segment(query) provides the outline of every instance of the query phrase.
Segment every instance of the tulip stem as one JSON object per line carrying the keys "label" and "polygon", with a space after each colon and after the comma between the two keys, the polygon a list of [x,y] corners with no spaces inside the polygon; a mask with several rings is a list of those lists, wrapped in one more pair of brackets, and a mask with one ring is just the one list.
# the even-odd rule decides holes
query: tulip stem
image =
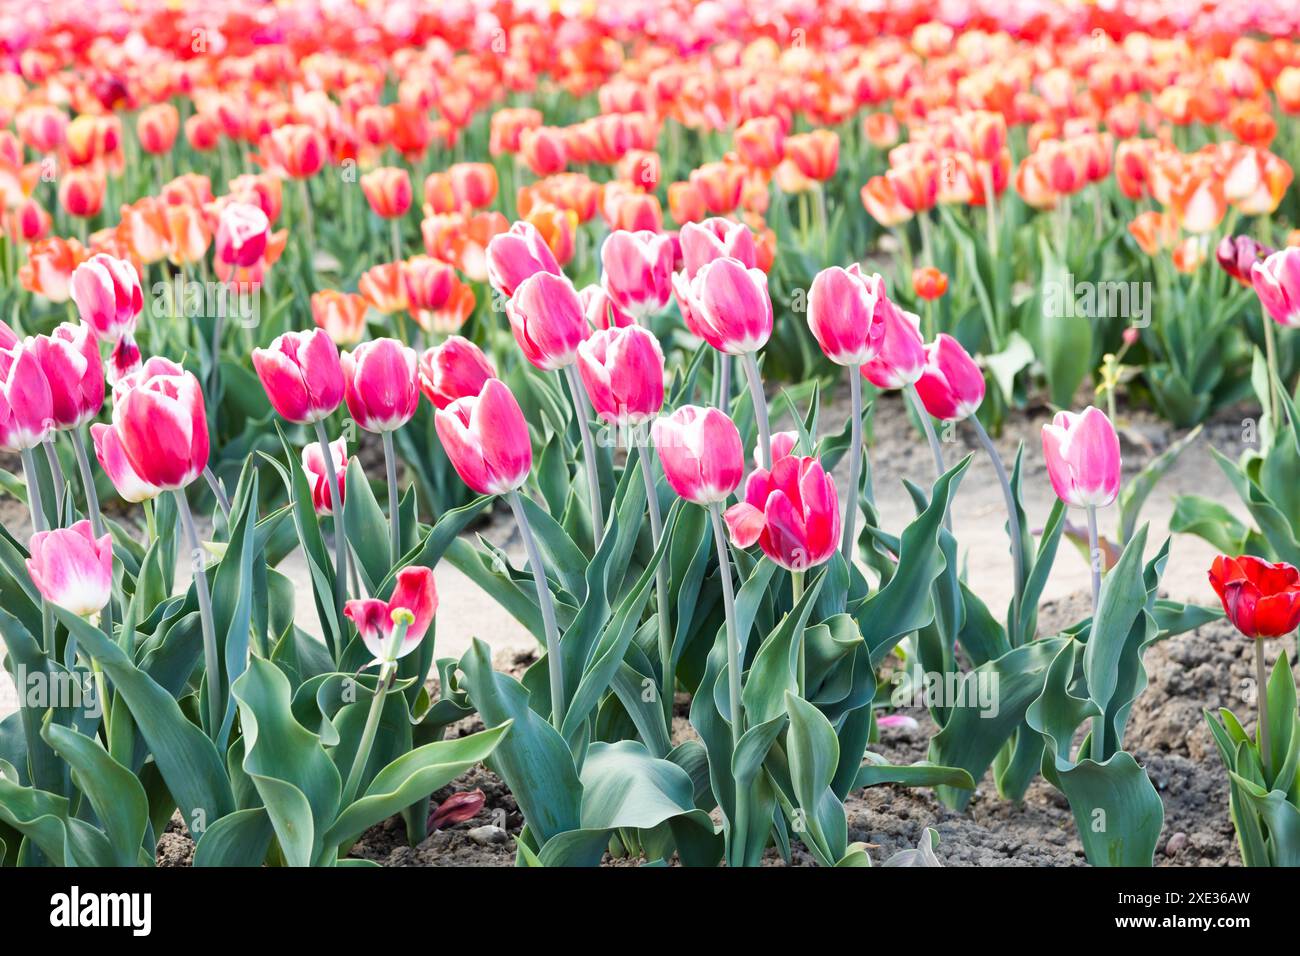
{"label": "tulip stem", "polygon": [[[741,670],[742,666],[740,641],[736,621],[735,603],[730,565],[730,556],[724,531],[720,505],[712,504],[708,506],[716,547],[722,586],[727,639],[728,693],[730,726],[733,754],[738,748],[743,729],[743,721],[741,697]],[[738,804],[741,797],[737,794]]]}
{"label": "tulip stem", "polygon": [[590,401],[576,369],[576,364],[570,364],[566,368],[575,415],[578,422],[584,455],[591,515],[591,521],[595,548],[599,549],[603,540],[604,528],[604,516],[594,442],[588,421],[587,410]]}
{"label": "tulip stem", "polygon": [[[799,650],[797,668],[797,684],[800,697],[806,699],[806,646],[804,629],[800,629]],[[792,570],[791,574],[792,590],[792,614],[793,607],[797,607],[803,597],[805,588],[805,572],[801,570]]]}
{"label": "tulip stem", "polygon": [[863,449],[862,444],[862,422],[863,408],[861,382],[861,366],[854,365],[849,367],[851,403],[851,427],[849,485],[844,518],[844,535],[842,545],[842,553],[845,561],[851,565],[854,558],[856,543],[856,524]]}
{"label": "tulip stem", "polygon": [[771,440],[767,406],[760,372],[755,353],[750,352],[744,355],[743,360],[749,384],[754,413],[759,433],[759,445],[763,468],[771,470],[772,465]]}
{"label": "tulip stem", "polygon": [[56,519],[56,525],[63,520],[63,494],[67,483],[55,448],[53,434],[42,443],[50,469],[55,491]]}
{"label": "tulip stem", "polygon": [[[942,476],[946,471],[942,449],[929,414],[924,405],[914,384],[910,384],[905,387],[905,391],[919,419],[931,450],[935,465],[937,478]],[[943,521],[945,529],[951,533],[951,518],[949,512],[945,510]]]}
{"label": "tulip stem", "polygon": [[[661,559],[656,566],[656,584],[659,649],[662,673],[662,690],[666,720],[670,731],[675,687],[675,670],[672,651],[673,643],[669,606],[670,600],[667,562]],[[647,496],[647,506],[653,547],[658,550],[662,537],[662,520],[660,511],[654,466],[653,447],[648,441],[641,446],[641,468]]]}
{"label": "tulip stem", "polygon": [[[21,449],[20,454],[25,480],[28,490],[28,501],[34,532],[49,531],[49,524],[44,509],[35,462],[31,449]],[[45,654],[51,661],[55,660],[56,654],[53,611],[48,601],[43,596],[41,601],[42,617],[42,641]]]}
{"label": "tulip stem", "polygon": [[403,258],[402,251],[401,221],[400,217],[395,217],[390,220],[390,230],[392,253],[394,262],[401,262]]}
{"label": "tulip stem", "polygon": [[1268,699],[1267,691],[1268,687],[1264,653],[1264,639],[1255,638],[1255,658],[1258,710],[1256,739],[1262,767],[1267,783],[1273,783],[1267,779],[1271,776],[1270,757]]}
{"label": "tulip stem", "polygon": [[[1090,639],[1098,639],[1097,634],[1098,615],[1101,584],[1101,558],[1098,540],[1098,533],[1095,507],[1089,506],[1086,510],[1087,515],[1089,546],[1089,560],[1091,573],[1093,613]],[[1105,718],[1103,713],[1093,717],[1093,728],[1090,746],[1090,755],[1094,761],[1101,763],[1104,758]]]}
{"label": "tulip stem", "polygon": [[1011,538],[1011,553],[1013,561],[1013,583],[1014,595],[1010,618],[1011,632],[1009,636],[1013,647],[1018,644],[1020,632],[1020,622],[1024,580],[1024,559],[1022,535],[1016,498],[1003,462],[992,440],[976,416],[972,415],[969,419],[975,428],[978,437],[989,457],[1003,491],[1008,517],[1008,532]]}
{"label": "tulip stem", "polygon": [[[346,809],[354,800],[371,753],[381,717],[384,703],[388,689],[397,668],[395,659],[381,661],[376,687],[367,717],[341,797],[340,808]],[[411,620],[410,611],[403,614],[395,614],[394,629],[387,655],[394,658],[404,639]]]}
{"label": "tulip stem", "polygon": [[381,432],[384,453],[388,488],[389,512],[389,536],[390,566],[396,569],[400,556],[400,543],[398,486],[396,466],[396,459],[391,431]]}
{"label": "tulip stem", "polygon": [[146,498],[141,502],[145,516],[148,545],[151,546],[157,540],[157,530],[152,499]]}
{"label": "tulip stem", "polygon": [[202,474],[225,518],[229,519],[230,515],[231,505],[229,498],[221,481],[210,468],[205,466]]}
{"label": "tulip stem", "polygon": [[304,224],[304,237],[307,249],[309,270],[314,271],[314,261],[315,241],[312,202],[307,179],[298,179]]}
{"label": "tulip stem", "polygon": [[548,671],[551,701],[552,724],[558,731],[563,725],[566,705],[564,690],[563,663],[560,648],[560,638],[551,593],[540,554],[518,491],[513,489],[507,497],[519,528],[536,587],[539,607],[542,615],[546,642]]}
{"label": "tulip stem", "polygon": [[211,599],[205,568],[205,560],[192,513],[183,489],[177,488],[173,492],[191,556],[191,567],[200,613],[208,696],[209,732],[214,741],[219,737],[223,713],[223,701],[219,700],[217,691],[222,681],[216,642],[215,628]]}
{"label": "tulip stem", "polygon": [[1279,425],[1276,414],[1277,406],[1277,393],[1280,383],[1277,367],[1274,322],[1266,311],[1262,311],[1261,316],[1264,328],[1266,359],[1269,375],[1269,381],[1267,399],[1265,409],[1268,415],[1270,431],[1273,436],[1278,435]]}
{"label": "tulip stem", "polygon": [[981,168],[981,174],[984,194],[986,215],[986,235],[990,253],[993,259],[997,258],[998,250],[997,199],[991,163],[984,163]]}
{"label": "tulip stem", "polygon": [[715,375],[716,401],[717,407],[725,413],[729,414],[730,402],[732,357],[727,353],[715,352]]}
{"label": "tulip stem", "polygon": [[[83,425],[73,431],[72,442],[87,501],[87,508],[94,533],[97,539],[106,533],[98,501],[97,493],[87,451],[85,432],[87,426]],[[112,639],[112,602],[111,597],[101,614],[101,624],[105,635]]]}
{"label": "tulip stem", "polygon": [[316,436],[322,452],[330,493],[335,539],[334,543],[335,559],[334,591],[336,610],[341,622],[343,607],[347,594],[348,555],[343,524],[343,502],[338,476],[332,460],[328,438],[322,421],[318,420],[314,423]]}

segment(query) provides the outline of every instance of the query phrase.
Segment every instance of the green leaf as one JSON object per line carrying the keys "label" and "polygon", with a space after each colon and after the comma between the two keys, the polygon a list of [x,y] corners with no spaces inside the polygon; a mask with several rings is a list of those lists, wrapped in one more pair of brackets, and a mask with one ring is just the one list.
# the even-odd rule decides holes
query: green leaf
{"label": "green leaf", "polygon": [[802,840],[824,866],[832,866],[847,852],[847,821],[843,804],[833,793],[831,786],[839,760],[839,745],[834,729],[816,707],[787,690],[784,703],[791,719],[786,742],[791,780],[796,798],[803,815],[804,830],[800,834]]}
{"label": "green leaf", "polygon": [[264,862],[274,836],[274,828],[265,807],[255,807],[236,811],[218,820],[203,833],[196,846],[192,863],[196,867],[258,867]]}

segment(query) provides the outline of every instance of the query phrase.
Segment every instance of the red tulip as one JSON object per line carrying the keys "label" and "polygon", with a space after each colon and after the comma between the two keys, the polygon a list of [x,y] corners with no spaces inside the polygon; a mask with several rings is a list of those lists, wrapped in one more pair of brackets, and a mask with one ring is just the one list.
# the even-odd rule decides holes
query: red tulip
{"label": "red tulip", "polygon": [[978,366],[957,340],[946,334],[940,334],[926,349],[926,366],[915,386],[926,409],[933,417],[949,421],[965,420],[979,408],[985,393],[984,378]]}
{"label": "red tulip", "polygon": [[165,491],[185,487],[201,474],[209,460],[209,438],[203,393],[193,373],[172,374],[170,369],[154,374],[152,358],[131,380],[115,389],[113,424],[131,468],[144,481]]}
{"label": "red tulip", "polygon": [[885,334],[884,313],[888,310],[883,281],[877,273],[869,278],[862,275],[858,265],[854,263],[848,269],[833,267],[822,270],[814,279],[808,295],[808,323],[824,354],[838,365],[860,366],[868,362],[878,353]]}
{"label": "red tulip", "polygon": [[497,495],[516,490],[526,480],[532,465],[531,439],[522,411],[508,387],[497,378],[487,379],[476,396],[464,396],[435,412],[435,425],[438,436],[455,470],[465,484],[479,494]]}
{"label": "red tulip", "polygon": [[550,248],[535,226],[526,222],[515,222],[507,232],[494,236],[487,246],[488,276],[493,287],[504,296],[511,296],[524,280],[539,272],[561,275],[561,270]]}
{"label": "red tulip", "polygon": [[455,271],[450,264],[426,255],[416,255],[402,263],[402,277],[406,295],[407,308],[423,326],[430,325],[434,314],[442,310],[450,298],[457,285]]}
{"label": "red tulip", "polygon": [[687,405],[679,408],[669,416],[657,419],[653,427],[653,439],[669,484],[680,497],[697,504],[708,505],[724,501],[733,493],[739,484],[744,472],[744,455],[738,430],[729,417],[717,409]]}
{"label": "red tulip", "polygon": [[49,335],[36,336],[32,341],[32,346],[51,390],[53,426],[57,429],[76,428],[96,417],[103,404],[105,393],[104,369],[97,342],[88,325],[62,323]]}
{"label": "red tulip", "polygon": [[472,162],[464,162],[453,165],[448,171],[453,189],[459,204],[472,209],[476,209],[490,206],[495,199],[499,188],[496,170],[490,163]]}
{"label": "red tulip", "polygon": [[98,214],[102,208],[107,184],[104,174],[96,169],[88,167],[78,167],[66,171],[59,186],[58,197],[61,205],[68,214],[75,217],[86,219],[92,218]]}
{"label": "red tulip", "polygon": [[[395,588],[387,601],[372,598],[347,601],[343,612],[354,624],[368,651],[378,660],[388,661],[400,659],[416,649],[429,629],[436,613],[438,602],[433,572],[428,567],[408,566],[398,571]],[[408,625],[401,644],[393,654],[390,646],[395,625],[393,617],[397,611],[408,611],[415,618]]]}
{"label": "red tulip", "polygon": [[461,336],[449,336],[441,345],[426,350],[419,360],[419,385],[422,392],[436,408],[443,409],[460,398],[478,396],[487,380],[497,377],[494,367],[477,345]]}
{"label": "red tulip", "polygon": [[[302,467],[311,487],[314,509],[319,516],[329,514],[334,510],[330,487],[330,472],[326,470],[326,462],[319,442],[309,442],[303,449],[301,461]],[[329,443],[331,461],[330,465],[339,482],[340,496],[346,502],[345,478],[349,460],[346,448],[346,439],[342,437]]]}
{"label": "red tulip", "polygon": [[317,174],[324,165],[329,150],[324,136],[316,129],[305,124],[288,124],[273,130],[267,140],[267,151],[274,165],[283,170],[284,174],[293,179],[307,179]]}
{"label": "red tulip", "polygon": [[137,133],[141,148],[146,152],[153,154],[163,154],[171,150],[179,132],[180,124],[179,114],[176,107],[170,103],[160,103],[146,107],[140,111],[136,121]]}
{"label": "red tulip", "polygon": [[657,338],[647,328],[634,326],[596,331],[577,348],[577,368],[598,417],[610,424],[636,424],[649,420],[660,412],[664,399],[664,357]]}
{"label": "red tulip", "polygon": [[33,582],[44,599],[50,603],[82,617],[87,617],[100,611],[111,598],[113,553],[111,535],[107,533],[97,539],[93,535],[90,521],[84,519],[66,528],[33,534],[29,543],[30,556],[25,563]]}
{"label": "red tulip", "polygon": [[35,447],[48,437],[54,426],[52,393],[33,344],[29,341],[16,341],[8,348],[0,349],[0,448],[10,451],[20,451]]}
{"label": "red tulip", "polygon": [[602,284],[613,300],[635,317],[642,319],[662,311],[671,297],[674,257],[671,239],[666,235],[649,231],[633,232],[618,230],[610,234],[601,248]]}
{"label": "red tulip", "polygon": [[1089,407],[1081,413],[1058,412],[1051,423],[1042,427],[1043,450],[1049,477],[1057,496],[1068,505],[1082,508],[1107,506],[1117,498],[1121,479],[1121,464],[1119,440],[1114,427],[1105,414],[1095,407]]}
{"label": "red tulip", "polygon": [[526,358],[538,368],[549,371],[568,366],[575,361],[578,347],[589,332],[581,300],[567,277],[540,272],[523,281],[506,305],[506,311],[515,338]]}
{"label": "red tulip", "polygon": [[914,269],[912,276],[913,288],[914,292],[919,298],[929,301],[942,297],[946,293],[948,286],[948,277],[941,271],[932,265]]}
{"label": "red tulip", "polygon": [[297,423],[312,423],[328,417],[338,406],[344,395],[344,378],[337,347],[325,331],[318,328],[303,332],[287,332],[277,337],[268,348],[254,348],[252,355],[252,363],[274,409],[286,420]]}
{"label": "red tulip", "polygon": [[352,417],[362,429],[374,432],[394,431],[408,422],[417,409],[420,393],[416,383],[417,356],[414,350],[391,338],[381,338],[360,344],[356,349],[341,356],[341,365],[345,383],[345,398]]}
{"label": "red tulip", "polygon": [[775,461],[770,472],[760,468],[751,473],[746,483],[744,500],[728,509],[724,516],[736,547],[747,548],[757,542],[765,555],[787,570],[802,571],[825,562],[835,553],[840,543],[841,523],[837,492],[833,481],[816,458],[788,455]]}
{"label": "red tulip", "polygon": [[834,176],[838,165],[839,151],[839,136],[832,130],[820,129],[809,133],[792,136],[785,141],[785,154],[795,165],[802,174],[812,180],[825,181]]}
{"label": "red tulip", "polygon": [[413,198],[412,185],[407,170],[397,167],[378,167],[360,176],[360,184],[364,195],[374,213],[381,218],[390,219],[402,218],[410,208]]}
{"label": "red tulip", "polygon": [[1214,561],[1209,574],[1210,583],[1218,595],[1228,618],[1243,635],[1253,638],[1269,638],[1285,636],[1300,626],[1300,571],[1286,562],[1273,564],[1247,554],[1236,558],[1220,555]]}

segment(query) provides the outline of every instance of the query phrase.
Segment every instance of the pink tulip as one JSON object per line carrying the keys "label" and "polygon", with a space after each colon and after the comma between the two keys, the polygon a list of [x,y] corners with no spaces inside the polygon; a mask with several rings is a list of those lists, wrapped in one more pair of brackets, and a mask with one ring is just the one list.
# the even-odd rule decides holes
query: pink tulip
{"label": "pink tulip", "polygon": [[115,408],[129,391],[155,376],[180,376],[186,373],[182,366],[163,356],[152,356],[130,374],[124,376],[112,385],[112,401]]}
{"label": "pink tulip", "polygon": [[773,325],[773,310],[766,283],[766,274],[756,268],[748,268],[737,258],[720,258],[704,265],[690,282],[688,289],[683,290],[678,279],[678,290],[686,294],[684,314],[689,328],[714,348],[731,355],[743,355],[758,351],[770,337]]}
{"label": "pink tulip", "polygon": [[49,384],[52,400],[52,417],[55,429],[76,428],[95,417],[104,403],[105,391],[104,371],[98,344],[89,326],[84,324],[61,323],[49,336],[37,336],[32,341],[32,347]]}
{"label": "pink tulip", "polygon": [[1294,328],[1300,327],[1300,248],[1289,247],[1276,252],[1252,266],[1250,276],[1257,295],[1268,314],[1281,325]]}
{"label": "pink tulip", "polygon": [[157,497],[163,490],[141,478],[131,465],[126,456],[119,433],[112,425],[98,423],[91,425],[91,434],[97,460],[112,482],[119,496],[126,501],[136,503]]}
{"label": "pink tulip", "polygon": [[[602,286],[592,284],[579,291],[579,297],[582,304],[584,313],[590,326],[594,329],[620,328],[636,324],[636,318],[612,299],[610,295]],[[670,289],[673,281],[670,275]]]}
{"label": "pink tulip", "polygon": [[[354,624],[368,651],[378,660],[391,661],[405,656],[416,649],[427,632],[436,613],[438,601],[433,572],[429,567],[409,566],[398,571],[394,590],[387,601],[372,598],[347,601],[343,612]],[[393,616],[396,611],[409,611],[414,617],[394,655],[390,646],[395,625]]]}
{"label": "pink tulip", "polygon": [[668,416],[657,419],[653,427],[653,439],[669,484],[680,497],[697,504],[708,505],[725,501],[740,483],[744,469],[744,455],[738,430],[729,417],[715,408],[685,405]]}
{"label": "pink tulip", "polygon": [[[320,443],[311,441],[303,449],[301,461],[302,467],[311,486],[314,509],[318,515],[331,514],[333,507],[329,476]],[[341,498],[346,501],[345,477],[349,461],[346,448],[346,439],[341,437],[329,444],[332,470],[338,479]]]}
{"label": "pink tulip", "polygon": [[1103,412],[1091,405],[1081,413],[1058,412],[1051,423],[1042,428],[1043,449],[1050,480],[1058,497],[1068,505],[1083,508],[1107,506],[1118,496],[1121,474],[1120,444],[1114,426]]}
{"label": "pink tulip", "polygon": [[185,487],[201,474],[208,462],[209,442],[204,397],[197,378],[190,372],[175,374],[143,374],[150,368],[147,362],[137,382],[120,394],[115,390],[113,425],[130,466],[141,480],[162,490],[173,490]]}
{"label": "pink tulip", "polygon": [[638,319],[644,319],[663,310],[672,294],[672,277],[674,258],[672,240],[664,234],[648,231],[632,232],[618,229],[609,235],[601,249],[602,283],[612,300]]}
{"label": "pink tulip", "polygon": [[352,351],[341,355],[341,366],[345,382],[345,398],[352,417],[361,428],[374,432],[390,432],[402,427],[417,411],[420,394],[417,384],[417,356],[414,350],[391,338],[382,338],[362,343]]}
{"label": "pink tulip", "polygon": [[252,353],[252,362],[272,406],[281,417],[296,423],[312,423],[329,417],[343,400],[345,388],[344,377],[337,347],[324,329],[316,328],[309,331],[291,331],[278,336],[268,348],[255,348]]}
{"label": "pink tulip", "polygon": [[746,483],[744,500],[728,509],[724,515],[736,547],[747,548],[757,542],[765,555],[787,570],[802,571],[825,562],[835,553],[840,544],[841,524],[838,496],[833,481],[815,457],[787,456],[776,461],[770,472],[760,468],[751,473]]}
{"label": "pink tulip", "polygon": [[703,266],[719,258],[736,258],[747,268],[757,267],[757,252],[752,231],[745,224],[719,217],[713,217],[698,223],[687,223],[680,229],[679,240],[682,257],[687,279],[693,279]]}
{"label": "pink tulip", "polygon": [[528,476],[532,462],[532,448],[527,424],[517,402],[507,386],[497,378],[486,380],[478,396],[463,396],[435,413],[435,425],[438,436],[454,468],[466,485],[479,494],[494,495],[504,494],[520,487]]}
{"label": "pink tulip", "polygon": [[476,344],[460,336],[454,335],[448,337],[441,345],[426,350],[419,360],[419,388],[436,408],[443,409],[459,398],[477,396],[488,379],[497,377],[495,368]]}
{"label": "pink tulip", "polygon": [[638,424],[656,416],[664,402],[664,357],[658,341],[653,333],[641,326],[632,326],[619,329],[598,330],[579,346],[576,366],[598,417],[610,424]]}
{"label": "pink tulip", "polygon": [[0,350],[0,448],[10,451],[20,451],[36,447],[48,437],[55,424],[53,416],[53,398],[50,386],[31,340],[15,342],[10,348]]}
{"label": "pink tulip", "polygon": [[833,267],[822,270],[814,279],[808,295],[808,323],[825,356],[841,366],[862,366],[878,354],[884,336],[886,304],[883,281],[878,274],[869,278],[862,275],[858,265],[854,262],[849,268]]}
{"label": "pink tulip", "polygon": [[258,206],[241,202],[232,202],[222,210],[214,243],[216,260],[226,265],[239,268],[251,268],[259,263],[266,251],[271,229],[270,222],[265,212]]}
{"label": "pink tulip", "polygon": [[926,346],[926,366],[915,386],[927,411],[934,417],[946,421],[960,421],[966,419],[979,408],[985,393],[984,378],[978,366],[956,339],[949,335],[940,333],[933,342]]}
{"label": "pink tulip", "polygon": [[571,282],[565,276],[540,272],[522,281],[506,305],[506,312],[515,338],[526,358],[538,368],[549,371],[568,366],[576,360],[578,346],[587,336],[588,328],[581,301]]}
{"label": "pink tulip", "polygon": [[76,268],[71,277],[70,294],[82,321],[91,328],[99,340],[113,344],[131,333],[143,308],[143,295],[138,274],[130,262],[101,253],[91,257]]}
{"label": "pink tulip", "polygon": [[113,552],[110,533],[95,539],[89,521],[84,519],[67,528],[37,533],[31,537],[26,565],[33,582],[46,601],[81,617],[87,617],[100,611],[111,597]]}
{"label": "pink tulip", "polygon": [[487,247],[487,268],[489,281],[496,290],[506,296],[512,296],[523,281],[540,271],[561,276],[561,270],[553,253],[540,233],[532,223],[520,221],[513,224],[509,230],[492,238]]}
{"label": "pink tulip", "polygon": [[887,307],[881,311],[884,324],[884,332],[877,355],[862,367],[862,375],[878,387],[884,389],[900,389],[917,381],[924,371],[926,362],[926,349],[921,335],[919,315],[899,309],[886,299]]}
{"label": "pink tulip", "polygon": [[[775,432],[771,437],[771,450],[774,463],[791,454],[799,439],[799,434],[796,430]],[[761,467],[762,450],[757,444],[751,453],[756,467]]]}

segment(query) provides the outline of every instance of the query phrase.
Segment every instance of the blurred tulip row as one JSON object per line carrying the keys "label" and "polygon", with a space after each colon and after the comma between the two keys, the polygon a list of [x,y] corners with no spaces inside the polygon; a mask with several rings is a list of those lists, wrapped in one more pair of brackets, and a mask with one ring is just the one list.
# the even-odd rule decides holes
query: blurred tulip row
{"label": "blurred tulip row", "polygon": [[[1259,398],[1261,441],[1239,461],[1223,460],[1261,530],[1225,520],[1222,504],[1189,495],[1180,520],[1226,553],[1210,574],[1227,616],[1256,643],[1266,695],[1253,739],[1230,714],[1208,718],[1226,762],[1246,862],[1290,860],[1300,797],[1300,734],[1289,667],[1264,675],[1262,639],[1293,632],[1300,612],[1295,386],[1300,367],[1300,240],[1290,165],[1300,128],[1300,45],[1286,4],[1202,5],[1170,26],[1174,4],[1047,5],[1012,16],[973,2],[961,30],[904,1],[864,16],[850,5],[671,3],[579,16],[497,4],[424,12],[405,4],[255,6],[222,2],[8,10],[0,80],[0,198],[4,202],[0,344],[0,446],[13,470],[3,487],[23,504],[0,538],[0,633],[21,706],[0,722],[0,864],[152,865],[159,835],[179,811],[201,865],[359,865],[348,851],[367,829],[399,815],[412,846],[482,805],[463,793],[437,808],[430,797],[482,761],[508,784],[525,820],[514,841],[521,865],[596,865],[609,855],[694,865],[755,865],[798,844],[820,865],[872,865],[867,845],[850,841],[844,800],[869,785],[931,786],[945,805],[962,810],[987,774],[999,799],[1019,801],[1039,774],[1066,796],[1087,858],[1096,865],[1150,865],[1164,817],[1160,795],[1123,742],[1149,644],[1214,620],[1219,611],[1159,597],[1170,541],[1149,552],[1141,506],[1185,442],[1122,482],[1119,403],[1191,427],[1228,404]],[[951,518],[969,462],[959,432],[990,461],[1004,502],[1012,601],[995,611],[964,580]],[[457,659],[436,655],[437,566],[445,560],[538,639],[538,660],[520,675],[496,671],[482,639]],[[908,478],[915,513],[900,522],[877,511],[867,435],[873,409],[900,399],[933,466]],[[1086,519],[1092,611],[1061,633],[1041,632],[1036,613],[1072,509]],[[900,694],[925,700],[936,729],[924,762],[896,767],[872,749]],[[1045,400],[1056,412],[1036,445],[1006,460],[991,435],[1017,410]],[[1057,503],[1046,516],[1025,513],[1027,463],[1043,462]],[[471,533],[494,512],[516,525],[522,556]],[[935,859],[933,833],[888,865]],[[990,715],[975,689],[1006,690]],[[683,694],[692,734],[673,725]]]}

